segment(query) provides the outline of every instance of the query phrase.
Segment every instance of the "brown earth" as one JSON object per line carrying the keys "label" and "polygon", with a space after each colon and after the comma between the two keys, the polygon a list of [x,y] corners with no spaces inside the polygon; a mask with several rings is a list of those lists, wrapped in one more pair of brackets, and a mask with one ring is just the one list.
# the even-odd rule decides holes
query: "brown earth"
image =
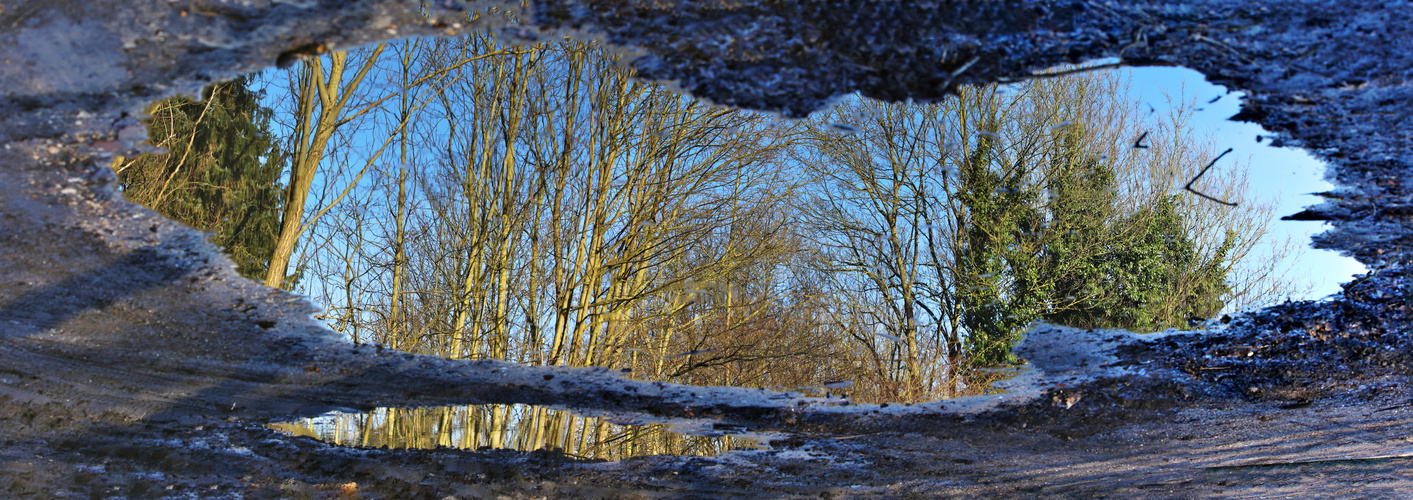
{"label": "brown earth", "polygon": [[[0,335],[0,497],[478,498],[483,497],[1107,497],[1358,498],[1406,496],[1413,488],[1413,394],[1409,388],[1413,283],[1408,260],[1413,214],[1409,117],[1413,7],[1404,2],[1197,2],[977,1],[902,7],[887,1],[606,2],[534,2],[526,26],[496,26],[503,34],[531,39],[565,32],[634,47],[634,64],[645,74],[722,102],[799,114],[853,89],[884,98],[938,98],[950,85],[1014,79],[1059,62],[1119,55],[1126,63],[1186,65],[1249,95],[1239,118],[1261,123],[1285,145],[1306,147],[1328,162],[1341,189],[1297,217],[1335,225],[1315,243],[1352,254],[1374,270],[1328,301],[1291,303],[1239,316],[1206,332],[1152,336],[1040,328],[1021,349],[1036,369],[1006,396],[890,408],[827,405],[746,389],[687,387],[622,380],[603,370],[532,368],[494,362],[456,362],[350,345],[318,325],[306,300],[241,280],[201,235],[122,201],[99,164],[141,141],[135,114],[146,102],[302,53],[396,36],[457,32],[459,1],[438,2],[432,21],[423,21],[412,3],[372,0],[344,2],[31,0],[0,4]],[[486,403],[552,403],[581,410],[727,422],[782,434],[768,450],[733,452],[715,458],[649,457],[610,463],[572,460],[549,452],[344,449],[267,430],[264,423],[336,409]]]}

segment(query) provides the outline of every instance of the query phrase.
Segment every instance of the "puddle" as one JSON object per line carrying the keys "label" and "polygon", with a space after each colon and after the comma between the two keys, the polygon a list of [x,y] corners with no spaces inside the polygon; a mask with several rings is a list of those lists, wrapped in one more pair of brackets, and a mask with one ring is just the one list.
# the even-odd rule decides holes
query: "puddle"
{"label": "puddle", "polygon": [[591,417],[537,405],[515,404],[492,404],[423,408],[380,408],[368,413],[331,412],[317,417],[269,424],[268,428],[288,435],[308,437],[340,446],[401,449],[431,449],[446,447],[468,450],[503,449],[522,451],[548,450],[583,459],[619,460],[641,456],[660,455],[714,456],[730,450],[761,448],[765,436],[749,432],[744,426],[707,422],[650,423],[629,416],[609,417]]}
{"label": "puddle", "polygon": [[1195,70],[1178,67],[1135,67],[1114,70],[1131,81],[1131,98],[1155,107],[1157,114],[1170,113],[1175,106],[1187,104],[1190,110],[1188,125],[1194,134],[1212,136],[1217,151],[1232,147],[1228,158],[1249,173],[1251,197],[1268,200],[1272,207],[1265,244],[1258,245],[1239,267],[1238,273],[1255,274],[1267,272],[1251,264],[1276,259],[1276,273],[1301,277],[1301,286],[1272,295],[1267,299],[1236,304],[1233,310],[1247,310],[1280,302],[1288,297],[1293,300],[1315,300],[1341,291],[1340,284],[1368,271],[1359,261],[1334,251],[1309,248],[1312,236],[1331,228],[1327,223],[1280,219],[1326,201],[1315,193],[1335,191],[1336,186],[1326,179],[1325,164],[1305,149],[1284,143],[1281,136],[1253,123],[1229,120],[1241,111],[1240,104],[1246,97],[1245,92],[1234,92],[1209,82]]}
{"label": "puddle", "polygon": [[[323,311],[315,317],[356,344],[466,360],[494,359],[534,366],[597,367],[642,381],[787,390],[859,404],[914,403],[970,396],[1013,396],[1025,371],[988,369],[1022,362],[1010,349],[1037,323],[1138,331],[1194,329],[1223,314],[1308,295],[1305,270],[1345,269],[1325,261],[1300,261],[1308,236],[1271,221],[1298,209],[1275,196],[1326,189],[1294,174],[1303,168],[1260,127],[1214,129],[1237,111],[1240,98],[1188,71],[1105,70],[998,86],[961,88],[957,96],[937,103],[885,103],[850,96],[804,120],[786,122],[762,113],[726,110],[633,78],[614,53],[591,44],[545,43],[512,50],[485,32],[454,39],[410,40],[354,52],[337,64],[368,70],[369,80],[328,81],[362,105],[326,110],[350,125],[300,149],[310,155],[296,183],[293,164],[247,165],[241,185],[304,184],[302,193],[247,192],[239,212],[259,201],[262,221],[231,226],[222,246],[245,257],[243,275],[306,293]],[[623,453],[606,451],[632,436],[673,436],[665,427],[632,427],[540,409],[501,406],[330,416],[306,422],[309,433],[360,446],[561,449],[575,456],[633,456],[639,441],[654,442],[647,453],[717,454],[724,446],[685,437],[634,437]],[[250,113],[249,133],[272,151],[282,138],[301,136],[290,124],[313,127],[309,88],[291,83],[319,68],[303,63],[231,83],[207,102]],[[180,212],[210,197],[204,177],[173,182],[185,154],[117,165],[128,198]],[[307,230],[279,228],[283,200],[306,206]],[[175,100],[154,110],[194,123],[208,105]],[[150,131],[154,144],[185,144],[177,128]],[[442,60],[449,54],[475,55],[455,64]],[[1252,169],[1276,165],[1289,177]],[[401,125],[381,131],[378,120],[395,120]],[[258,226],[262,234],[234,234]]]}

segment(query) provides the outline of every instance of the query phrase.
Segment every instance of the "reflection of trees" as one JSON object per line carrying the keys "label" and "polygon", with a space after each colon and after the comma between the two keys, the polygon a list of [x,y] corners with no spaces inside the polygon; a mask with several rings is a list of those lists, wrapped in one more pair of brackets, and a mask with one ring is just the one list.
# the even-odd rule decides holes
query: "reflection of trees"
{"label": "reflection of trees", "polygon": [[[459,65],[431,93],[435,96],[421,118],[398,115],[397,123],[410,123],[412,150],[399,156],[419,169],[373,169],[367,186],[354,191],[340,210],[331,211],[319,231],[311,266],[334,326],[359,341],[458,358],[499,358],[534,364],[629,368],[638,377],[709,382],[708,372],[813,352],[808,336],[793,330],[788,338],[761,333],[791,316],[777,298],[776,268],[790,248],[786,199],[791,189],[776,161],[789,130],[768,131],[762,116],[719,109],[655,86],[639,83],[608,54],[590,45],[563,42],[506,51],[485,35],[394,48],[410,71],[441,72],[449,60]],[[497,55],[463,63],[463,53]],[[392,77],[400,89],[411,79],[405,75]]]}
{"label": "reflection of trees", "polygon": [[[856,374],[870,398],[914,400],[959,394],[966,383],[986,382],[989,377],[969,369],[1016,362],[1009,350],[1033,321],[1040,319],[1085,327],[1154,330],[1189,327],[1190,322],[1217,314],[1227,302],[1251,303],[1251,288],[1228,281],[1237,261],[1244,258],[1264,233],[1271,205],[1246,202],[1244,178],[1227,172],[1208,185],[1241,205],[1236,209],[1174,194],[1211,156],[1211,148],[1192,139],[1185,129],[1185,110],[1159,120],[1136,116],[1118,76],[1081,75],[1032,81],[1012,87],[962,88],[957,97],[936,103],[884,103],[852,98],[807,122],[794,155],[812,176],[798,205],[817,251],[812,263],[825,280],[823,307],[836,329],[854,340]],[[1141,134],[1153,145],[1131,146],[1133,136]]]}
{"label": "reflection of trees", "polygon": [[505,448],[524,451],[549,450],[580,458],[614,460],[638,456],[663,454],[713,456],[730,449],[753,444],[730,436],[708,437],[674,433],[662,424],[640,425],[620,425],[599,417],[584,417],[568,412],[527,405],[474,405],[468,406],[411,409],[381,408],[366,414],[334,414],[329,416],[286,423],[271,424],[271,428],[288,434],[305,436],[344,446],[426,449],[449,447],[464,449]]}
{"label": "reflection of trees", "polygon": [[[727,110],[634,79],[612,54],[593,45],[559,41],[507,48],[481,35],[391,45],[367,76],[368,95],[386,95],[385,111],[362,114],[327,157],[353,166],[320,181],[328,201],[303,247],[307,290],[327,305],[330,325],[356,341],[454,358],[496,358],[535,365],[598,366],[627,370],[632,377],[666,382],[790,389],[830,385],[863,401],[913,401],[977,393],[996,377],[973,368],[1014,362],[1008,349],[1035,318],[1097,327],[1156,328],[1176,326],[1252,295],[1251,288],[1224,281],[1262,235],[1261,209],[1235,211],[1172,195],[1203,163],[1207,148],[1186,136],[1181,115],[1154,122],[1135,114],[1114,77],[1077,76],[1038,80],[1016,87],[963,88],[957,98],[930,104],[850,100],[806,123],[778,124],[761,114]],[[1199,189],[1242,202],[1240,175],[1213,170]],[[373,149],[396,143],[398,155],[359,153],[352,145],[365,143]],[[1147,129],[1148,150],[1130,147],[1138,131]]]}
{"label": "reflection of trees", "polygon": [[[1238,210],[1175,194],[1208,159],[1211,148],[1186,134],[1184,107],[1159,121],[1136,116],[1117,78],[1086,75],[1037,80],[1014,87],[963,88],[955,98],[935,103],[884,103],[852,98],[804,123],[778,124],[761,114],[722,109],[633,78],[612,53],[589,44],[560,41],[509,47],[478,33],[464,38],[410,41],[305,64],[286,81],[290,110],[272,120],[243,87],[214,86],[204,104],[178,98],[155,108],[154,137],[173,152],[119,167],[128,195],[220,235],[248,275],[264,274],[266,254],[276,255],[268,283],[289,285],[294,278],[328,308],[323,318],[354,341],[455,358],[495,358],[536,365],[607,366],[650,381],[786,389],[828,386],[866,402],[925,400],[978,393],[1001,375],[981,368],[1015,362],[1009,348],[1036,318],[1086,327],[1161,329],[1215,313],[1228,303],[1251,304],[1287,286],[1258,264],[1248,279],[1234,279],[1262,235],[1270,206],[1244,200],[1245,180],[1237,172],[1214,168],[1197,188],[1242,205]],[[506,446],[598,457],[713,450],[720,442],[677,436],[657,427],[626,427],[537,408],[488,406],[417,410],[386,410],[306,428],[361,446]],[[293,158],[284,200],[271,188],[283,156],[265,124],[286,123]],[[228,218],[252,229],[229,236],[218,226]],[[1147,148],[1131,146],[1141,132]]]}
{"label": "reflection of trees", "polygon": [[114,167],[126,199],[149,207],[165,216],[201,230],[213,232],[212,239],[237,265],[237,271],[247,278],[264,280],[278,232],[281,197],[278,182],[286,158],[269,127],[273,111],[260,106],[260,92],[252,87],[252,78],[245,77],[205,87],[199,102],[183,96],[166,99],[149,107],[148,129],[151,145],[168,150],[166,154],[150,154],[131,159],[117,158]]}

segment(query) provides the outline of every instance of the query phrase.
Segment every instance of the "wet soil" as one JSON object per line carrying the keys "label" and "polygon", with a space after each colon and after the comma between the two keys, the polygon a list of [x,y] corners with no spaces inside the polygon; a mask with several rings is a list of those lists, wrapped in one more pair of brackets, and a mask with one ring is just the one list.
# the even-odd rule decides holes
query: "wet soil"
{"label": "wet soil", "polygon": [[[1084,1],[939,2],[905,8],[894,2],[679,2],[534,2],[523,26],[499,26],[501,34],[529,39],[567,33],[627,45],[644,74],[722,102],[800,114],[847,90],[888,98],[936,98],[954,84],[1016,79],[1058,62],[1120,56],[1129,64],[1184,64],[1249,95],[1239,119],[1261,122],[1283,145],[1307,147],[1329,163],[1340,188],[1296,218],[1333,224],[1315,243],[1354,255],[1373,270],[1328,301],[1290,303],[1212,323],[1206,332],[1146,336],[1040,327],[1021,348],[1036,370],[1008,395],[910,406],[841,405],[746,389],[688,387],[623,380],[604,370],[533,368],[495,362],[457,362],[350,345],[316,323],[307,300],[242,280],[201,235],[120,200],[101,164],[138,146],[142,133],[134,114],[153,99],[308,53],[386,38],[466,30],[463,1],[435,2],[431,20],[403,2],[129,1],[30,0],[0,5],[0,316],[0,495],[16,497],[442,498],[525,497],[1234,497],[1396,497],[1413,489],[1413,392],[1409,390],[1413,184],[1408,132],[1413,6],[1400,2],[1129,2],[1124,7]],[[787,433],[768,450],[731,452],[715,457],[647,457],[615,462],[576,460],[550,452],[349,449],[276,433],[264,424],[335,410],[481,403],[551,404],[651,420],[690,418]]]}

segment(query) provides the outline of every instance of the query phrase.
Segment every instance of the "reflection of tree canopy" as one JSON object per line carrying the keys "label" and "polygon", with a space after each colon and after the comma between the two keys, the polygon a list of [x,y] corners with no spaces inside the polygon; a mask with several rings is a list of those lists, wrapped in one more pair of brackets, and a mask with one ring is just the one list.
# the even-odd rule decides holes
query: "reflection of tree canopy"
{"label": "reflection of tree canopy", "polygon": [[147,206],[168,217],[198,229],[214,233],[211,240],[236,262],[239,274],[254,279],[264,279],[279,222],[279,208],[282,202],[278,183],[284,158],[270,128],[271,110],[260,106],[261,95],[250,88],[251,79],[247,77],[208,86],[199,101],[180,96],[164,100],[149,107],[148,131],[153,145],[167,150],[166,154],[141,156],[130,161],[120,160],[114,167],[127,199]]}
{"label": "reflection of tree canopy", "polygon": [[[1014,88],[963,88],[957,98],[934,104],[887,104],[854,99],[811,121],[797,156],[816,178],[801,208],[824,252],[817,265],[830,272],[837,323],[867,350],[879,376],[904,393],[928,393],[958,384],[957,373],[936,371],[938,364],[960,368],[1015,362],[1009,348],[1036,318],[1074,326],[1141,330],[1182,328],[1219,312],[1228,302],[1251,300],[1229,284],[1233,267],[1262,236],[1269,206],[1216,210],[1201,200],[1174,195],[1209,153],[1185,134],[1181,110],[1166,123],[1135,118],[1117,77],[1086,75],[1029,82]],[[1243,181],[1227,175],[1215,190],[1240,198]],[[1132,138],[1144,132],[1151,148],[1133,148]]]}
{"label": "reflection of tree canopy", "polygon": [[[348,59],[367,71],[351,112],[302,181],[312,185],[295,268],[304,272],[301,286],[326,306],[325,320],[355,341],[456,358],[497,358],[538,365],[600,366],[643,379],[706,385],[737,385],[823,393],[826,383],[863,401],[920,400],[984,392],[993,375],[978,368],[1015,362],[1009,349],[1035,319],[1089,327],[1178,328],[1254,295],[1234,273],[1264,230],[1259,203],[1243,203],[1238,211],[1175,194],[1210,153],[1185,133],[1182,112],[1159,121],[1136,116],[1116,76],[1078,75],[1030,81],[1013,87],[962,88],[958,96],[936,103],[883,103],[851,98],[803,123],[778,122],[762,114],[721,109],[634,78],[612,55],[591,44],[560,42],[508,47],[485,35],[395,44]],[[1214,170],[1201,189],[1224,199],[1242,199],[1242,179]],[[305,105],[277,111],[277,123],[307,123]],[[127,181],[131,194],[150,189],[161,177]],[[1146,131],[1147,150],[1131,148],[1134,137]]]}

